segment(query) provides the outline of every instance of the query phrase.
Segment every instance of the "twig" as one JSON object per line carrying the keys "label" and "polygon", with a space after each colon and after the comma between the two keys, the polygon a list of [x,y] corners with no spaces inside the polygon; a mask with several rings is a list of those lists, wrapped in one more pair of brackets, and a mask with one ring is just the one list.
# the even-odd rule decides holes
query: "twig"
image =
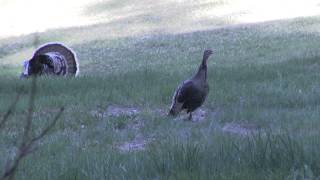
{"label": "twig", "polygon": [[32,119],[34,108],[34,103],[36,91],[36,77],[35,75],[32,79],[32,82],[30,94],[30,98],[28,107],[28,111],[26,119],[26,123],[24,128],[24,132],[22,138],[22,142],[21,146],[25,146],[25,143],[27,143],[29,138],[29,135],[32,123]]}
{"label": "twig", "polygon": [[58,120],[61,116],[64,110],[64,107],[62,107],[57,114],[51,123],[37,136],[33,138],[30,142],[31,144],[39,140],[45,136],[50,130],[51,129],[53,128]]}
{"label": "twig", "polygon": [[[28,113],[26,117],[26,123],[25,125],[21,144],[18,149],[18,154],[14,159],[13,163],[9,162],[8,160],[7,165],[4,173],[2,177],[0,177],[0,180],[4,180],[7,179],[12,180],[18,167],[21,160],[28,155],[34,151],[34,148],[35,144],[48,134],[48,133],[55,125],[58,120],[61,116],[64,110],[64,107],[60,108],[59,112],[56,115],[53,120],[47,127],[42,130],[40,134],[32,138],[29,138],[31,129],[34,110],[34,105],[36,90],[36,77],[34,77],[32,83],[31,89],[28,109]],[[14,109],[19,99],[20,93],[19,95],[15,100],[13,104],[9,109],[5,116],[6,117],[4,121],[2,120],[0,125],[3,126],[4,122],[7,121],[8,118]]]}
{"label": "twig", "polygon": [[1,121],[0,122],[0,131],[4,126],[5,124],[8,120],[11,114],[12,114],[16,107],[16,105],[20,98],[22,91],[19,91],[13,102],[10,106],[9,108],[4,115]]}
{"label": "twig", "polygon": [[8,178],[9,180],[13,179],[15,172],[21,160],[29,154],[33,152],[33,146],[40,140],[53,128],[57,121],[61,116],[63,111],[64,111],[64,108],[61,108],[57,115],[55,117],[53,121],[37,136],[31,139],[30,141],[26,142],[22,142],[21,146],[19,147],[19,151],[18,155],[15,160],[13,164],[7,168],[2,178],[4,179]]}

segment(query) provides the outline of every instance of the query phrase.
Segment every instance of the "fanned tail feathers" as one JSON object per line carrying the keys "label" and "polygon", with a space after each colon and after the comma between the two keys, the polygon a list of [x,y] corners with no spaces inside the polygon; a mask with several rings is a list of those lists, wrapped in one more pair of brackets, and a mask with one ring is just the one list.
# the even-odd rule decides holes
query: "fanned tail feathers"
{"label": "fanned tail feathers", "polygon": [[79,71],[79,66],[77,58],[75,52],[74,53],[71,49],[60,43],[49,43],[42,46],[35,51],[34,56],[43,54],[48,55],[54,53],[58,54],[63,57],[64,62],[62,66],[66,66],[62,68],[65,69],[65,74],[63,75],[74,76],[78,75]]}

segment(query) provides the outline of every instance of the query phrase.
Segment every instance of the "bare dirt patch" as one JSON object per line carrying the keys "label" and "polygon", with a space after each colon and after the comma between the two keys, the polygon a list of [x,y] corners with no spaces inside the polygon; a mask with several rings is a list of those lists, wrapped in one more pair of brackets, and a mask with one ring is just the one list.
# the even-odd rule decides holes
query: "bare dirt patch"
{"label": "bare dirt patch", "polygon": [[191,115],[193,115],[192,117],[192,121],[194,122],[198,122],[203,121],[206,117],[208,113],[207,114],[207,110],[201,109],[200,109],[196,111]]}
{"label": "bare dirt patch", "polygon": [[168,111],[170,110],[162,108],[157,108],[153,110],[152,109],[152,113],[153,113],[160,116],[167,116],[168,115]]}
{"label": "bare dirt patch", "polygon": [[130,116],[130,117],[138,115],[140,112],[140,110],[138,108],[130,107],[111,106],[110,105],[107,109],[106,114],[109,116],[119,117],[120,116]]}
{"label": "bare dirt patch", "polygon": [[[142,112],[142,111],[146,112],[150,112],[152,114],[165,117],[168,116],[168,111],[170,111],[166,108],[150,108],[152,109],[147,108],[143,110],[143,109],[136,107],[129,107],[118,105],[111,105],[106,108],[99,108],[96,110],[91,111],[91,115],[97,117],[101,118],[108,117],[118,117],[122,116],[133,117],[133,118],[139,116]],[[215,116],[217,112],[213,111],[209,109],[202,108],[197,110],[192,114],[192,122],[199,122],[210,116]],[[174,119],[177,120],[184,120],[188,119],[189,115],[184,112],[182,112]]]}
{"label": "bare dirt patch", "polygon": [[142,135],[137,135],[134,140],[127,142],[124,143],[119,145],[118,147],[120,151],[125,152],[136,151],[140,151],[145,150],[145,146],[150,142],[150,138],[149,140],[144,138]]}
{"label": "bare dirt patch", "polygon": [[261,128],[259,126],[252,124],[245,124],[231,123],[227,123],[223,126],[222,131],[229,133],[245,136],[258,132]]}
{"label": "bare dirt patch", "polygon": [[[192,113],[192,120],[190,121],[195,122],[200,122],[206,119],[211,113],[211,111],[207,109],[200,109],[196,110],[196,111]],[[189,114],[184,113],[180,113],[176,118],[173,119],[176,120],[180,120],[178,121],[183,120],[187,121],[189,120],[188,117],[189,119]]]}
{"label": "bare dirt patch", "polygon": [[115,105],[110,105],[112,106],[107,106],[109,107],[105,110],[102,109],[96,110],[91,111],[91,114],[94,116],[102,118],[105,117],[115,117],[124,116],[133,117],[137,116],[140,112],[141,111],[137,108],[133,107],[123,107]]}

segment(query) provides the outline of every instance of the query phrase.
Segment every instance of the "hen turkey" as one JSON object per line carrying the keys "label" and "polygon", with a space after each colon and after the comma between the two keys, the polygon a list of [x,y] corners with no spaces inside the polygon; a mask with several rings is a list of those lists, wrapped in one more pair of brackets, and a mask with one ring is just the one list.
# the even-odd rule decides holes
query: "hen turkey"
{"label": "hen turkey", "polygon": [[210,56],[213,52],[213,51],[209,49],[204,51],[202,62],[200,65],[196,74],[190,78],[184,81],[179,85],[174,94],[172,100],[172,104],[169,113],[171,115],[176,115],[183,110],[186,110],[189,115],[189,120],[192,120],[192,112],[194,111],[203,104],[206,98],[209,91],[209,86],[207,80],[207,61]]}

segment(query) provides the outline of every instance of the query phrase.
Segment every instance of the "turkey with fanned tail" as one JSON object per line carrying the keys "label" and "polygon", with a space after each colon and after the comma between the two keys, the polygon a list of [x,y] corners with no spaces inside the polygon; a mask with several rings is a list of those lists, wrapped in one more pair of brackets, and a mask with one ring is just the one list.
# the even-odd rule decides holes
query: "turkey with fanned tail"
{"label": "turkey with fanned tail", "polygon": [[169,114],[174,116],[176,115],[183,110],[186,110],[189,115],[189,120],[192,120],[192,112],[194,111],[203,104],[206,98],[209,91],[209,86],[207,80],[207,61],[209,57],[213,52],[213,51],[209,49],[204,51],[202,62],[198,69],[197,73],[189,79],[185,80],[182,84],[179,85],[174,94],[172,100],[172,104],[170,109]]}
{"label": "turkey with fanned tail", "polygon": [[76,76],[79,72],[79,66],[75,52],[71,50],[71,49],[60,43],[49,43],[42,46],[35,51],[32,58],[29,60],[24,61],[23,67],[23,71],[20,77],[28,77],[36,75],[45,75],[68,76]]}

